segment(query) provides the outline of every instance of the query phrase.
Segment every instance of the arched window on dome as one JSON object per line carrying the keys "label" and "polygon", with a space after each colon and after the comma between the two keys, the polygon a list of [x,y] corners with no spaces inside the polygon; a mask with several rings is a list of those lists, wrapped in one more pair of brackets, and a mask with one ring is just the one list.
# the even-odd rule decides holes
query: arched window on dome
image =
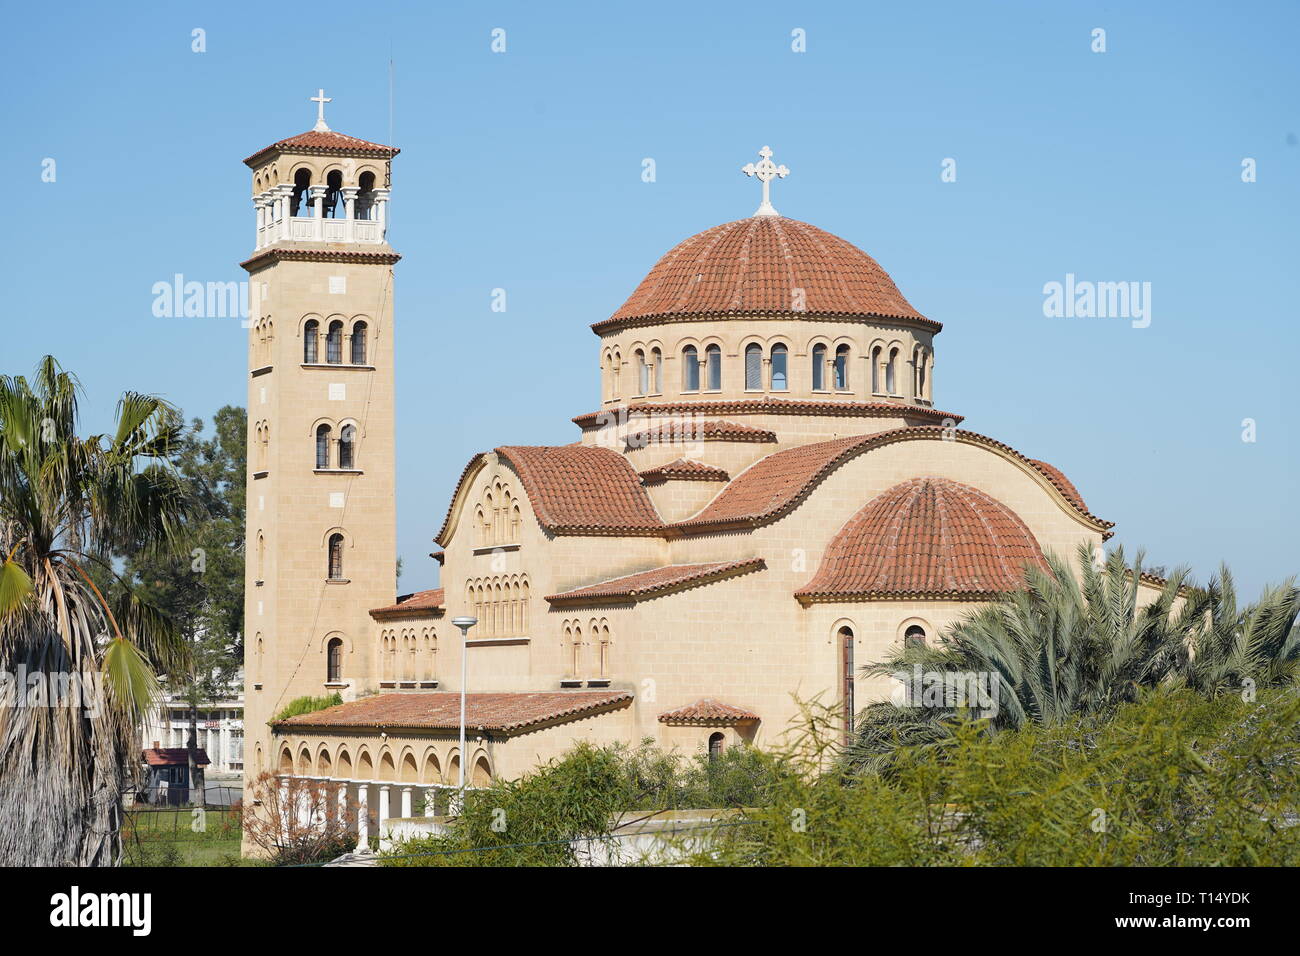
{"label": "arched window on dome", "polygon": [[330,445],[331,427],[326,424],[320,424],[316,430],[316,469],[321,470],[330,468]]}
{"label": "arched window on dome", "polygon": [[876,346],[872,349],[870,358],[871,370],[871,387],[873,394],[880,394],[882,390],[881,387],[881,364],[882,350],[880,346]]}
{"label": "arched window on dome", "polygon": [[653,394],[657,395],[662,394],[663,388],[663,360],[662,351],[657,347],[652,349],[651,355],[652,361]]}
{"label": "arched window on dome", "polygon": [[812,388],[816,391],[825,390],[825,385],[827,354],[827,347],[821,343],[813,347],[812,356]]}
{"label": "arched window on dome", "polygon": [[634,358],[637,378],[637,396],[645,396],[649,391],[649,369],[647,365],[644,351],[641,349],[637,349],[634,354]]}
{"label": "arched window on dome", "polygon": [[363,321],[358,321],[353,327],[350,346],[350,357],[352,365],[365,365],[367,357],[367,324]]}
{"label": "arched window on dome", "polygon": [[682,387],[683,391],[690,392],[698,391],[700,387],[700,365],[698,357],[698,352],[695,346],[686,346],[682,353],[682,368],[683,374]]}
{"label": "arched window on dome", "polygon": [[330,364],[342,364],[342,356],[343,322],[339,319],[330,323],[326,339],[326,361]]}
{"label": "arched window on dome", "polygon": [[849,389],[849,367],[850,347],[846,344],[842,344],[836,348],[834,367],[834,376],[835,388],[842,391]]}
{"label": "arched window on dome", "polygon": [[316,364],[319,360],[318,342],[319,330],[319,322],[313,319],[304,324],[303,333],[304,350],[303,355],[303,363],[308,364]]}
{"label": "arched window on dome", "polygon": [[784,344],[775,344],[771,350],[771,390],[776,391],[784,391],[788,389],[788,350]]}
{"label": "arched window on dome", "polygon": [[762,390],[762,347],[755,343],[747,346],[745,350],[745,390]]}
{"label": "arched window on dome", "polygon": [[340,434],[339,449],[339,469],[355,469],[355,426],[349,424],[342,427]]}
{"label": "arched window on dome", "polygon": [[712,390],[720,390],[722,386],[721,350],[718,345],[711,345],[706,348],[707,389]]}
{"label": "arched window on dome", "polygon": [[897,347],[890,350],[885,368],[885,384],[887,393],[891,395],[896,395],[896,371],[898,352]]}

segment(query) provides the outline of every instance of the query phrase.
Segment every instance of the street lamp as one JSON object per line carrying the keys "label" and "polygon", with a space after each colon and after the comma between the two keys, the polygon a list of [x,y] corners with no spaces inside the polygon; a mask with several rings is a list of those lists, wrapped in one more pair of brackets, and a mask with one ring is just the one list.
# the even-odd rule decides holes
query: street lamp
{"label": "street lamp", "polygon": [[460,689],[460,757],[458,763],[458,797],[462,802],[465,783],[466,744],[466,695],[467,673],[467,642],[469,629],[479,623],[476,617],[463,616],[454,618],[451,623],[460,629],[462,636],[462,659]]}

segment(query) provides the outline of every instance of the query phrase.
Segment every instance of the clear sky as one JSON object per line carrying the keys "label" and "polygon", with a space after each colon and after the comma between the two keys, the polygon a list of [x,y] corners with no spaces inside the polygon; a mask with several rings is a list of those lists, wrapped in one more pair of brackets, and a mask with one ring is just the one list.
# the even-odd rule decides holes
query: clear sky
{"label": "clear sky", "polygon": [[[1062,467],[1126,546],[1142,545],[1156,564],[1190,563],[1202,579],[1225,559],[1249,594],[1300,569],[1296,546],[1298,211],[1300,130],[1296,3],[637,3],[166,3],[10,5],[0,58],[8,228],[0,232],[6,303],[0,372],[27,372],[50,351],[86,385],[86,427],[103,427],[123,388],[160,393],[196,416],[246,401],[246,332],[235,319],[156,319],[151,286],[178,273],[198,282],[240,280],[255,237],[246,154],[313,126],[315,89],[325,87],[334,130],[390,142],[389,62],[394,62],[392,243],[405,258],[397,267],[398,520],[404,591],[435,585],[438,572],[427,556],[458,475],[472,453],[502,444],[576,441],[570,418],[599,405],[597,340],[587,326],[612,314],[661,254],[683,237],[754,211],[758,187],[738,171],[766,143],[792,174],[772,188],[777,209],[844,237],[876,257],[918,310],[946,325],[936,342],[935,404],[967,416],[965,426]],[[1043,286],[1066,278],[1152,283],[1148,328],[1120,318],[1045,318]],[[507,289],[507,312],[490,311],[492,289]],[[506,53],[491,52],[492,29],[505,29]],[[944,159],[956,160],[956,182],[941,182]],[[642,182],[643,159],[655,160],[656,182]],[[1105,53],[1092,52],[1094,28],[1105,29]],[[1241,181],[1245,158],[1255,160],[1256,182]],[[807,52],[792,51],[793,30],[804,30]],[[55,159],[56,181],[42,181],[44,159]],[[1246,418],[1255,420],[1256,441],[1241,440]]]}

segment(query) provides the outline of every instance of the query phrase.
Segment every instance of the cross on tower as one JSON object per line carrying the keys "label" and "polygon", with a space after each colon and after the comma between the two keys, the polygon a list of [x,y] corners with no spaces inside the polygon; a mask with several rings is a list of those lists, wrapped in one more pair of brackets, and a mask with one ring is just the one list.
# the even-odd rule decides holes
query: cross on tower
{"label": "cross on tower", "polygon": [[762,183],[762,201],[754,216],[775,216],[779,215],[770,202],[770,181],[775,177],[785,178],[790,172],[785,165],[778,166],[771,161],[772,151],[769,146],[764,146],[759,152],[761,159],[757,164],[751,162],[742,167],[742,172],[748,176],[755,177]]}
{"label": "cross on tower", "polygon": [[324,109],[325,103],[331,102],[332,98],[325,97],[323,89],[319,89],[316,97],[309,98],[309,100],[318,104],[318,118],[313,131],[329,131],[330,129],[325,121],[324,114]]}

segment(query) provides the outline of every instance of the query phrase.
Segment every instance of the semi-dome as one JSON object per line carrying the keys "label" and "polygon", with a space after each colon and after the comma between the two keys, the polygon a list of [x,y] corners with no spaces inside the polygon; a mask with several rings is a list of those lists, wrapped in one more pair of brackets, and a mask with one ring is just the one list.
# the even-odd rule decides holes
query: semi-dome
{"label": "semi-dome", "polygon": [[658,261],[621,308],[601,326],[637,319],[699,315],[810,314],[913,320],[937,330],[940,324],[924,318],[904,297],[885,270],[870,256],[847,241],[808,223],[778,216],[758,215],[707,229],[679,243]]}
{"label": "semi-dome", "polygon": [[1022,587],[1027,563],[1045,570],[1048,565],[1033,535],[1019,517],[1005,505],[978,489],[946,478],[926,476],[899,483],[873,499],[841,528],[829,545],[815,577],[795,595],[804,601],[911,595],[985,597]]}

